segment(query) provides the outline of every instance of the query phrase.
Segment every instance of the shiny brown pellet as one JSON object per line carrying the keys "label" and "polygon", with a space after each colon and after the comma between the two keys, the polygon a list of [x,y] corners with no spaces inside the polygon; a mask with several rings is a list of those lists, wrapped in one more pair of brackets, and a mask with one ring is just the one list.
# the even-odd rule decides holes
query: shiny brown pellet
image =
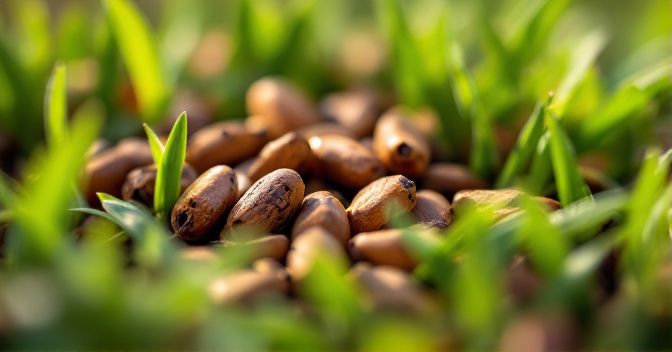
{"label": "shiny brown pellet", "polygon": [[473,189],[483,189],[487,187],[486,182],[472,173],[468,167],[459,164],[447,163],[434,163],[429,166],[424,176],[422,183],[423,188],[429,189],[440,193],[450,198],[459,191]]}
{"label": "shiny brown pellet", "polygon": [[430,147],[424,136],[397,110],[393,110],[388,112],[377,122],[373,137],[373,149],[376,155],[382,162],[390,173],[397,174],[402,174],[408,177],[419,180],[424,174],[430,160]]}
{"label": "shiny brown pellet", "polygon": [[355,90],[335,93],[328,96],[322,101],[321,108],[322,113],[329,119],[336,121],[341,125],[350,130],[354,137],[359,138],[370,135],[373,131],[375,123],[382,111],[383,106],[379,97],[374,91],[367,89],[359,89]]}
{"label": "shiny brown pellet", "polygon": [[250,304],[264,297],[271,296],[283,296],[288,292],[289,288],[288,282],[271,273],[265,273],[252,270],[243,270],[236,272],[227,274],[214,280],[210,285],[208,291],[213,302],[220,305],[245,304]]}
{"label": "shiny brown pellet", "polygon": [[308,98],[304,93],[295,87],[289,82],[279,78],[270,77],[260,79],[251,85],[246,94],[246,104],[248,113],[263,121],[262,125],[266,127],[272,138],[276,138],[289,131],[305,126],[310,125],[319,121],[319,114],[317,108]]}
{"label": "shiny brown pellet", "polygon": [[[357,260],[366,261],[376,265],[387,265],[406,270],[412,270],[418,265],[418,260],[404,241],[404,232],[400,229],[388,229],[378,231],[359,233],[350,240],[348,248],[350,256],[353,260]],[[433,232],[414,227],[410,230],[409,235],[422,237],[424,241],[436,242],[438,238],[437,234]]]}
{"label": "shiny brown pellet", "polygon": [[209,126],[198,131],[190,138],[188,143],[186,159],[197,171],[202,172],[216,165],[234,165],[257,154],[262,148],[267,141],[267,134],[263,131],[252,131],[245,128],[240,122],[221,122]]}
{"label": "shiny brown pellet", "polygon": [[223,240],[222,245],[233,250],[249,251],[250,258],[254,260],[267,257],[279,260],[284,260],[289,247],[289,241],[287,237],[283,235],[270,235],[246,241],[237,241]]}
{"label": "shiny brown pellet", "polygon": [[348,275],[350,279],[356,281],[361,288],[368,299],[367,303],[372,311],[391,311],[404,313],[421,314],[430,314],[436,311],[436,303],[429,294],[422,289],[413,279],[408,273],[393,267],[383,266],[379,266],[373,267],[369,265],[360,263],[354,266]]}
{"label": "shiny brown pellet", "polygon": [[302,203],[292,229],[292,238],[295,238],[299,234],[314,226],[320,227],[330,233],[345,246],[350,238],[350,228],[345,209],[341,202],[330,193],[325,191],[320,191],[306,196]]}
{"label": "shiny brown pellet", "polygon": [[244,225],[257,228],[262,231],[277,232],[288,222],[303,199],[305,187],[300,175],[296,171],[289,169],[278,169],[263,177],[255,183],[251,187],[238,201],[229,214],[226,226],[227,230],[235,226]]}
{"label": "shiny brown pellet", "polygon": [[334,259],[341,259],[345,261],[346,255],[342,245],[334,236],[323,229],[319,227],[312,227],[307,230],[299,234],[292,242],[291,248],[287,256],[287,269],[293,282],[300,285],[304,278],[310,273],[314,261],[320,256],[327,255]]}
{"label": "shiny brown pellet", "polygon": [[88,203],[94,205],[99,204],[96,193],[101,192],[107,193],[117,197],[121,197],[121,189],[128,173],[132,170],[138,167],[147,165],[153,162],[149,146],[145,141],[134,139],[122,140],[116,147],[101,152],[93,157],[88,163],[85,170],[87,183],[85,189],[86,196]]}
{"label": "shiny brown pellet", "polygon": [[437,192],[429,190],[421,190],[416,193],[416,204],[413,210],[414,216],[417,222],[426,226],[436,228],[443,229],[449,226],[452,222],[452,215],[450,202],[442,195]]}
{"label": "shiny brown pellet", "polygon": [[275,170],[282,168],[292,169],[296,171],[301,171],[300,168],[310,156],[311,151],[307,141],[304,137],[294,132],[290,132],[277,139],[270,142],[262,149],[259,155],[249,167],[247,174],[251,182],[255,182],[265,175]]}
{"label": "shiny brown pellet", "polygon": [[[124,200],[134,200],[151,207],[153,206],[155,185],[157,174],[157,169],[155,164],[140,167],[133,170],[127,175],[126,180],[122,187],[122,196]],[[181,195],[198,176],[195,170],[189,164],[184,164],[180,182],[180,193]]]}
{"label": "shiny brown pellet", "polygon": [[310,146],[317,161],[317,166],[320,174],[329,180],[345,188],[353,190],[358,190],[385,175],[385,170],[383,165],[375,156],[372,152],[353,139],[347,137],[332,135],[320,137],[314,137],[309,140]]}
{"label": "shiny brown pellet", "polygon": [[416,204],[416,187],[414,182],[405,176],[399,175],[394,175],[378,179],[365,187],[355,196],[352,202],[346,211],[348,216],[352,233],[358,233],[378,230],[384,227],[388,222],[387,213],[388,207],[393,203],[410,212]]}
{"label": "shiny brown pellet", "polygon": [[188,241],[197,241],[204,240],[209,233],[223,218],[235,203],[237,198],[237,183],[234,172],[230,167],[221,165],[210,169],[200,176],[183,194],[176,203],[172,211],[171,224],[177,236]]}

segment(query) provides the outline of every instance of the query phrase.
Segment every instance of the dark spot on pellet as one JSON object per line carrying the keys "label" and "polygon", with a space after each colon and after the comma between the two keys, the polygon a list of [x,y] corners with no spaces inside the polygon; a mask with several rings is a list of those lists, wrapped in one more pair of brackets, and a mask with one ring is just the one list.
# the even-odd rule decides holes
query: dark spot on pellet
{"label": "dark spot on pellet", "polygon": [[179,213],[178,211],[176,222],[178,226],[180,229],[188,222],[189,216],[186,212],[182,211],[180,211]]}
{"label": "dark spot on pellet", "polygon": [[413,199],[413,198],[411,194],[408,194],[408,199],[412,201]]}
{"label": "dark spot on pellet", "polygon": [[234,176],[232,176],[234,175],[230,176],[230,182],[233,183],[234,181]]}
{"label": "dark spot on pellet", "polygon": [[403,157],[406,157],[411,155],[412,149],[409,145],[404,142],[402,142],[397,148],[396,150],[399,155]]}
{"label": "dark spot on pellet", "polygon": [[285,186],[284,189],[285,192],[289,192],[290,190],[291,189],[287,186]]}
{"label": "dark spot on pellet", "polygon": [[193,208],[197,207],[198,203],[194,200],[190,200],[189,205],[192,209]]}
{"label": "dark spot on pellet", "polygon": [[242,224],[242,220],[238,219],[236,220],[231,224],[236,225]]}
{"label": "dark spot on pellet", "polygon": [[411,180],[406,177],[401,176],[403,177],[400,178],[400,182],[405,189],[409,189],[415,186],[415,183]]}
{"label": "dark spot on pellet", "polygon": [[230,134],[226,131],[222,131],[221,135],[224,139],[228,139],[230,136]]}

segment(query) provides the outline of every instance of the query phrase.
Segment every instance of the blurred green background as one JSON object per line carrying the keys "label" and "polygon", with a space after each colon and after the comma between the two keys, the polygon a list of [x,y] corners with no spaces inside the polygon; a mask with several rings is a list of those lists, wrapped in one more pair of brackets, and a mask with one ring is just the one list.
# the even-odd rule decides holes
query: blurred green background
{"label": "blurred green background", "polygon": [[[63,1],[7,0],[0,2],[0,162],[6,176],[0,184],[0,228],[12,234],[0,272],[0,348],[7,349],[307,349],[367,350],[494,349],[517,336],[510,327],[532,327],[532,332],[570,330],[586,349],[670,349],[671,306],[668,211],[672,192],[667,183],[669,156],[658,151],[672,147],[672,1],[545,0],[463,1],[310,1],[248,0],[226,1]],[[634,185],[631,192],[620,191],[566,208],[553,217],[528,204],[525,216],[511,223],[496,223],[488,210],[464,216],[438,245],[409,237],[424,260],[415,277],[436,291],[441,304],[434,315],[417,317],[370,311],[353,284],[340,275],[348,269],[327,259],[315,268],[303,301],[287,299],[251,307],[215,307],[203,289],[214,277],[248,264],[239,255],[223,251],[214,265],[187,261],[176,254],[180,247],[153,218],[138,208],[127,209],[118,203],[113,221],[99,221],[81,243],[75,243],[74,226],[79,218],[67,209],[82,205],[71,185],[82,167],[86,150],[99,135],[112,142],[130,135],[142,135],[142,120],[165,132],[182,109],[195,116],[197,110],[216,119],[245,118],[244,95],[251,82],[264,75],[283,75],[317,99],[329,92],[368,84],[392,95],[396,102],[415,108],[431,107],[440,119],[437,134],[450,160],[469,164],[476,173],[509,186],[515,182],[499,173],[505,159],[496,136],[513,141],[527,118],[555,92],[549,108],[559,118],[555,131],[566,131],[569,148],[581,162],[622,185]],[[544,267],[542,288],[534,302],[520,306],[502,299],[513,255],[522,249]],[[57,62],[67,67],[68,138],[45,144],[45,99],[48,83]],[[536,175],[533,167],[529,188],[542,195],[554,191],[549,169]],[[608,301],[595,291],[596,282],[605,275],[621,282],[621,290]],[[607,266],[615,252],[626,257],[618,270]],[[136,243],[131,250],[125,243],[128,236]],[[127,254],[137,265],[127,269]],[[574,172],[577,162],[567,162]]]}

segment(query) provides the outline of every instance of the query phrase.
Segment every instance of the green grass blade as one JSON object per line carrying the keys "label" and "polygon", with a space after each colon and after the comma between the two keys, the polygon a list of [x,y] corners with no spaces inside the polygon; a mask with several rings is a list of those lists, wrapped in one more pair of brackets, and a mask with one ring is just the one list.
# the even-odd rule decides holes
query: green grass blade
{"label": "green grass blade", "polygon": [[154,199],[155,209],[160,218],[166,218],[179,196],[181,176],[185,158],[187,138],[187,116],[184,111],[176,121],[168,138],[164,152],[162,156],[160,165],[158,165]]}
{"label": "green grass blade", "polygon": [[496,188],[503,188],[512,186],[514,182],[515,177],[519,176],[523,171],[525,167],[529,165],[534,154],[540,138],[544,132],[545,115],[548,104],[538,103],[533,112],[523,127],[517,139],[514,147],[508,157],[496,183]]}
{"label": "green grass blade", "polygon": [[591,194],[579,172],[578,165],[571,142],[565,133],[558,120],[553,116],[547,116],[546,120],[550,135],[550,143],[551,159],[560,202],[565,206]]}
{"label": "green grass blade", "polygon": [[130,0],[104,0],[107,16],[129,75],[137,96],[141,115],[146,121],[157,121],[162,118],[171,94],[170,82],[167,81],[154,36],[147,21],[136,6]]}
{"label": "green grass blade", "polygon": [[66,66],[60,62],[54,68],[46,89],[44,108],[44,116],[45,134],[49,145],[54,145],[60,143],[66,138],[67,128],[67,116],[68,110],[66,76]]}
{"label": "green grass blade", "polygon": [[17,264],[43,264],[48,262],[60,253],[60,249],[68,242],[65,236],[69,233],[69,229],[71,214],[68,210],[69,206],[75,198],[75,192],[71,186],[77,182],[85,162],[86,151],[98,135],[103,121],[98,116],[83,116],[74,119],[68,138],[61,143],[53,146],[44,154],[37,154],[31,160],[25,174],[31,176],[24,180],[24,185],[13,207],[16,217],[16,224],[20,235],[10,237],[10,247]]}
{"label": "green grass blade", "polygon": [[147,136],[151,151],[154,162],[158,167],[160,166],[164,151],[165,147],[159,138],[156,134],[147,124],[143,124],[144,130]]}
{"label": "green grass blade", "polygon": [[555,94],[555,97],[552,108],[559,116],[563,117],[566,110],[566,105],[574,95],[577,88],[584,79],[589,70],[605,46],[607,40],[604,31],[597,30],[588,34],[577,46],[573,52],[570,60],[569,69]]}
{"label": "green grass blade", "polygon": [[519,32],[515,33],[511,43],[512,47],[512,51],[517,64],[523,66],[530,61],[541,52],[545,45],[549,43],[548,39],[560,18],[572,0],[544,0],[539,3],[538,7],[533,15],[524,26],[522,26]]}
{"label": "green grass blade", "polygon": [[536,268],[546,277],[553,277],[560,273],[565,258],[568,254],[570,250],[568,238],[550,221],[548,211],[542,208],[537,201],[526,196],[521,203],[521,207],[524,212],[522,224],[519,229],[518,235]]}
{"label": "green grass blade", "polygon": [[117,219],[108,213],[97,209],[81,207],[82,208],[72,208],[69,210],[76,212],[84,213],[85,214],[97,216],[103,218],[112,222],[118,225],[119,225]]}
{"label": "green grass blade", "polygon": [[547,185],[551,179],[552,173],[551,156],[549,143],[550,143],[550,132],[545,132],[539,139],[532,160],[529,174],[525,179],[523,187],[528,194],[541,195],[545,194]]}

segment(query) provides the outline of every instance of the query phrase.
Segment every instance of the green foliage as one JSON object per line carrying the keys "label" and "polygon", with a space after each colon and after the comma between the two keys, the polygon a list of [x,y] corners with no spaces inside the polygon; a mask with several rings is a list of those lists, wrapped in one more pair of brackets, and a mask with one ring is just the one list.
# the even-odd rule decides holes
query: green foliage
{"label": "green foliage", "polygon": [[166,109],[171,92],[171,87],[165,75],[163,64],[155,38],[147,21],[132,2],[128,0],[105,0],[104,3],[111,28],[132,82],[137,96],[140,112],[144,119],[148,121],[156,121],[161,118]]}
{"label": "green foliage", "polygon": [[62,64],[57,64],[54,68],[53,72],[47,87],[47,91],[45,95],[45,121],[44,125],[46,130],[46,136],[50,145],[55,145],[62,142],[66,138],[68,106],[67,101],[66,72],[66,67]]}

